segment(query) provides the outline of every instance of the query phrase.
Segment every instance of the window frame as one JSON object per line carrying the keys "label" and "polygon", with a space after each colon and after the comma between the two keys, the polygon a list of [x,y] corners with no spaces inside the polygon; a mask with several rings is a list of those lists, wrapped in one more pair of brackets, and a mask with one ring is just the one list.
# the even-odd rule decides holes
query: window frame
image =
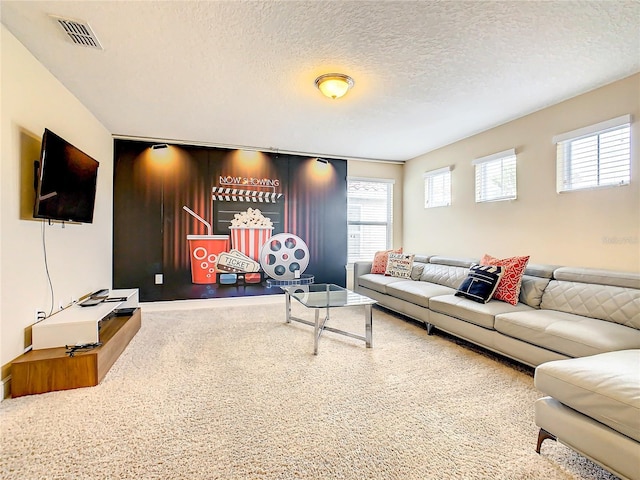
{"label": "window frame", "polygon": [[[630,113],[618,117],[554,136],[551,141],[556,145],[556,190],[558,194],[579,191],[624,186],[629,185],[631,180],[631,127],[632,119]],[[614,132],[625,129],[628,142],[623,145],[626,150],[625,166],[624,178],[613,181],[603,181],[602,178],[607,168],[613,166],[609,163],[610,159],[603,158],[602,151],[602,136]],[[573,170],[579,171],[577,163],[572,162],[572,147],[575,142],[583,142],[593,138],[595,142],[595,152],[591,152],[595,161],[594,170],[595,180],[581,180],[578,175],[574,175]],[[589,167],[587,161],[583,158],[580,166]]]}
{"label": "window frame", "polygon": [[[513,200],[517,200],[517,156],[515,148],[506,150],[472,160],[472,164],[475,168],[475,203],[481,203]],[[499,165],[501,177],[500,194],[495,196],[488,197],[488,178],[489,168]],[[505,175],[509,174],[508,168],[513,168],[513,184],[504,185]],[[512,194],[508,193],[509,188],[513,190]]]}
{"label": "window frame", "polygon": [[[452,187],[451,175],[452,167],[450,166],[440,168],[423,173],[424,185],[424,209],[450,206],[452,202],[452,195],[451,191]],[[443,191],[443,198],[441,199],[434,198],[433,194],[436,190],[433,184],[437,181],[441,181],[444,183],[442,191]]]}
{"label": "window frame", "polygon": [[[357,177],[353,177],[347,176],[347,232],[350,226],[386,226],[385,245],[381,250],[387,250],[392,248],[393,234],[393,187],[395,183],[395,179],[383,178]],[[350,195],[349,191],[351,182],[375,183],[387,185],[387,196],[386,215],[387,217],[385,221],[354,221],[349,218],[349,203]],[[349,257],[350,243],[348,237],[347,252],[347,261],[348,265],[352,265],[355,261],[362,261],[371,260],[368,258],[363,258],[353,259]]]}

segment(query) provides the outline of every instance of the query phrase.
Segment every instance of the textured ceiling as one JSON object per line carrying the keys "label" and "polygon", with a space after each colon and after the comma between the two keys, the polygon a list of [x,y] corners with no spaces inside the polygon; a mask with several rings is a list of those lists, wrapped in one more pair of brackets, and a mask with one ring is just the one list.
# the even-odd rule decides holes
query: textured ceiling
{"label": "textured ceiling", "polygon": [[[330,157],[406,160],[640,71],[640,1],[252,1],[199,2],[195,1],[1,1],[1,22],[115,135],[308,153]],[[71,44],[48,13],[88,21],[104,47],[102,51]],[[313,84],[318,75],[335,70],[354,77],[356,86],[341,100],[323,98]]]}

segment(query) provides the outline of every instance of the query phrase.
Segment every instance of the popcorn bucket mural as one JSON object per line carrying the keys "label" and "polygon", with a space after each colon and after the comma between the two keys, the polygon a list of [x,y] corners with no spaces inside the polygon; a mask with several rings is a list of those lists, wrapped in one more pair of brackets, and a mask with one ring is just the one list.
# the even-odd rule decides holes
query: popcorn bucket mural
{"label": "popcorn bucket mural", "polygon": [[232,243],[233,247],[254,260],[258,260],[259,253],[262,246],[271,236],[273,229],[272,227],[230,227]]}
{"label": "popcorn bucket mural", "polygon": [[258,261],[261,248],[272,235],[273,225],[270,219],[264,216],[259,209],[250,208],[245,212],[235,214],[230,226],[231,236],[231,241],[233,248],[243,253],[254,260]]}

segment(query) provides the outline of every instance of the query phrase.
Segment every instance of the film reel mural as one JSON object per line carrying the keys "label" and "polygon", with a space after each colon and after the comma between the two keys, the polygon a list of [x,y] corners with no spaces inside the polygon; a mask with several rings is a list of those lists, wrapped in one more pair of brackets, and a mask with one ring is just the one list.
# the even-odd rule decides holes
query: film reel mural
{"label": "film reel mural", "polygon": [[299,237],[290,233],[281,233],[270,238],[261,248],[259,259],[260,264],[265,273],[275,280],[292,280],[301,276],[309,265],[309,250],[305,242]]}

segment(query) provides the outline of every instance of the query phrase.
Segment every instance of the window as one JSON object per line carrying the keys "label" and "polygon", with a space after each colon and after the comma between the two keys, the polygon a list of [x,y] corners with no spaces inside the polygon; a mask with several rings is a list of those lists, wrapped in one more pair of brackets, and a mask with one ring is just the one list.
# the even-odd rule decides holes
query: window
{"label": "window", "polygon": [[516,156],[515,149],[511,149],[474,160],[476,180],[476,202],[482,202],[508,200],[515,199],[517,194],[516,185]]}
{"label": "window", "polygon": [[390,249],[392,241],[392,212],[393,180],[349,178],[347,194],[348,214],[348,262],[352,263],[359,260],[372,260],[376,251]]}
{"label": "window", "polygon": [[626,115],[557,136],[552,139],[557,145],[557,189],[558,193],[562,192],[596,187],[625,185],[630,183],[630,129],[631,115]]}
{"label": "window", "polygon": [[423,175],[424,179],[425,199],[425,208],[430,208],[448,206],[451,204],[451,167],[445,167],[443,168],[427,172]]}

